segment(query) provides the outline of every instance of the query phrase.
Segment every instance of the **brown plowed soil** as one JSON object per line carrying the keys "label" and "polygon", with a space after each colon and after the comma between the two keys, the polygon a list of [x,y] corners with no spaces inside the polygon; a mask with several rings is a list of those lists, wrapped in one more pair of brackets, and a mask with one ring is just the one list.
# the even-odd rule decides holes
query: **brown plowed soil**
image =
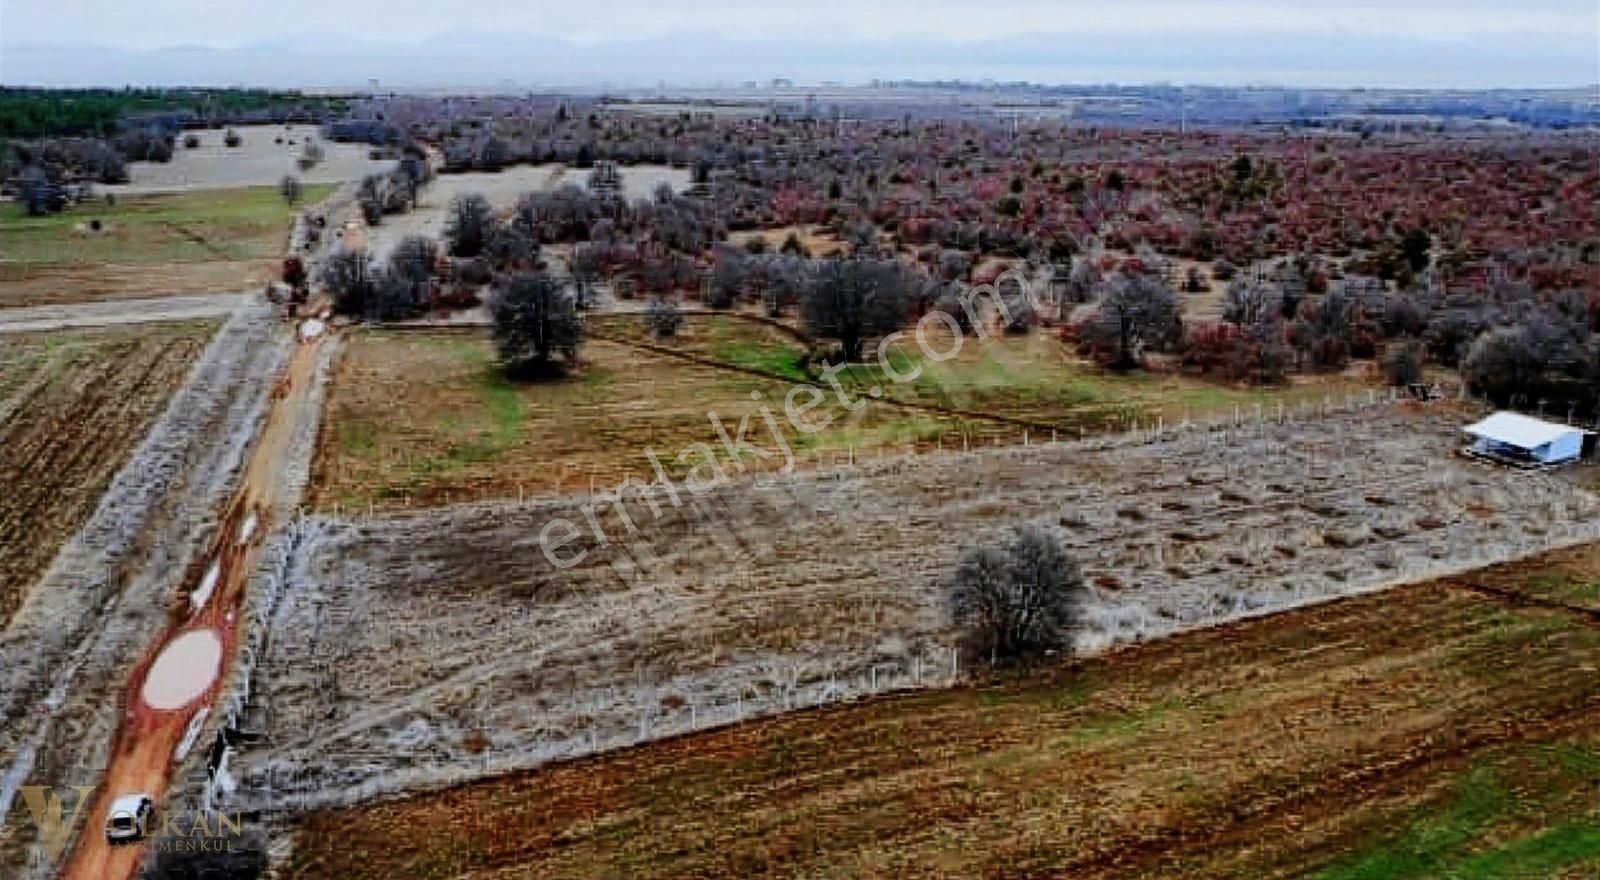
{"label": "brown plowed soil", "polygon": [[150,299],[185,293],[206,293],[259,288],[277,277],[277,265],[269,259],[156,264],[103,264],[0,267],[0,308],[64,304],[97,301]]}
{"label": "brown plowed soil", "polygon": [[89,517],[109,481],[158,416],[218,325],[214,320],[96,330],[0,335],[0,487],[0,589],[0,625],[9,619],[32,584],[65,540]]}
{"label": "brown plowed soil", "polygon": [[978,686],[785,716],[365,807],[312,814],[303,820],[288,877],[918,877],[1243,877],[1368,876],[1585,876],[1600,864],[1600,790],[1600,627],[1584,614],[1508,602],[1468,586],[1600,574],[1594,547],[1535,558],[1449,579],[1209,629],[1115,652],[1085,663],[999,678]]}

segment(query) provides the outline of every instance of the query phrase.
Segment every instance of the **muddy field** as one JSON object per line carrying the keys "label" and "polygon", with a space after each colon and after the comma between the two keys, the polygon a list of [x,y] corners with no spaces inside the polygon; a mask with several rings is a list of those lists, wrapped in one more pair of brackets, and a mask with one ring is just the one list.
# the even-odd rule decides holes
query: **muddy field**
{"label": "muddy field", "polygon": [[65,540],[84,523],[114,475],[163,409],[218,326],[216,320],[126,328],[0,335],[0,484],[8,488],[0,496],[0,628]]}
{"label": "muddy field", "polygon": [[[285,878],[372,878],[427,874],[465,878],[637,876],[1290,878],[1421,877],[1591,877],[1600,867],[1600,794],[1592,785],[1600,762],[1599,623],[1561,609],[1520,607],[1471,590],[1469,579],[1428,583],[1180,636],[1073,665],[970,687],[800,713],[404,799],[304,817]],[[1546,569],[1538,558],[1497,571],[1516,581]]]}
{"label": "muddy field", "polygon": [[[1031,522],[1052,531],[1084,567],[1094,587],[1079,648],[1090,651],[1512,558],[1555,544],[1600,537],[1600,499],[1557,478],[1482,467],[1452,455],[1466,412],[1382,406],[1302,421],[1148,437],[909,457],[730,486],[698,497],[625,505],[638,534],[629,535],[614,505],[601,504],[590,523],[580,497],[344,521],[324,518],[290,573],[256,691],[272,746],[251,754],[242,771],[252,784],[330,802],[593,751],[704,726],[885,689],[946,684],[958,674],[944,592],[958,554],[1014,523]],[[559,517],[581,532],[556,555],[576,564],[560,570],[541,552],[538,535]]]}
{"label": "muddy field", "polygon": [[[117,195],[172,192],[257,186],[276,186],[285,175],[297,176],[304,184],[330,184],[357,180],[366,174],[390,170],[396,164],[393,159],[369,159],[369,144],[337,143],[323,139],[314,125],[262,125],[235,127],[243,142],[236,148],[223,145],[224,130],[207,129],[190,132],[201,139],[198,147],[188,148],[179,143],[169,163],[136,162],[129,165],[130,183],[102,188]],[[296,163],[308,139],[314,139],[324,149],[324,159],[310,170],[301,170]]]}

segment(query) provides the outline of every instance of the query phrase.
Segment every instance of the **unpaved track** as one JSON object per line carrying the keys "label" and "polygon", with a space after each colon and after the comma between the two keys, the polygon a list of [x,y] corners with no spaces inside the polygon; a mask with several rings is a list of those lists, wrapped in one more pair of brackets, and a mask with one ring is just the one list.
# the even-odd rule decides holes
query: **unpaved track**
{"label": "unpaved track", "polygon": [[[122,880],[133,875],[143,851],[140,847],[113,847],[101,833],[112,800],[121,792],[142,791],[161,797],[167,790],[174,752],[194,715],[213,700],[240,637],[240,604],[266,530],[274,524],[266,519],[276,506],[279,476],[290,457],[290,445],[300,432],[298,417],[307,411],[301,404],[311,392],[319,350],[326,336],[298,345],[276,389],[276,398],[246,467],[243,483],[205,559],[218,564],[220,573],[215,591],[197,613],[173,622],[151,645],[122,693],[123,715],[93,810],[59,876],[72,880]],[[152,667],[168,648],[213,633],[221,642],[222,666],[192,700],[169,710],[146,700],[146,687]],[[257,518],[247,535],[244,524],[251,517]],[[191,577],[186,594],[199,582]]]}
{"label": "unpaved track", "polygon": [[248,445],[265,413],[273,383],[290,353],[289,335],[265,302],[246,302],[218,332],[152,430],[115,477],[87,525],[66,544],[0,636],[0,808],[0,876],[41,876],[50,873],[50,863],[36,850],[32,822],[14,820],[13,801],[19,784],[86,785],[96,784],[117,724],[117,702],[129,667],[162,628],[179,585],[196,574],[200,552],[217,532],[217,516],[240,481]]}
{"label": "unpaved track", "polygon": [[257,293],[235,292],[184,295],[139,299],[123,299],[67,304],[20,307],[0,310],[0,334],[52,330],[81,327],[146,323],[218,317],[230,315]]}

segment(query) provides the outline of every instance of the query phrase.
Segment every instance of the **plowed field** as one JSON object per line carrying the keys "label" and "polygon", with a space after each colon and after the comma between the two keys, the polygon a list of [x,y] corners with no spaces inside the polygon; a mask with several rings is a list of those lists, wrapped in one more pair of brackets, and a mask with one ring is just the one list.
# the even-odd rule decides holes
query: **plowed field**
{"label": "plowed field", "polygon": [[286,877],[989,877],[1592,877],[1600,866],[1600,673],[1600,625],[1583,613],[1506,601],[1476,588],[1481,579],[1512,586],[1541,578],[1596,579],[1593,554],[1569,553],[1207,630],[972,687],[785,716],[407,798],[308,816]]}
{"label": "plowed field", "polygon": [[9,619],[27,590],[64,542],[90,514],[111,478],[150,427],[218,325],[204,321],[91,330],[0,335],[0,488],[0,613],[0,625]]}

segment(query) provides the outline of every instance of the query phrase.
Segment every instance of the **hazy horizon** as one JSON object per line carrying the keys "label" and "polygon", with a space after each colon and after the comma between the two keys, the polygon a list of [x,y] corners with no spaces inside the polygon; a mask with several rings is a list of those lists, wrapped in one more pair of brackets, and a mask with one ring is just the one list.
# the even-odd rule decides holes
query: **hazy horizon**
{"label": "hazy horizon", "polygon": [[1335,3],[1319,0],[1288,9],[1256,0],[1197,3],[1131,0],[1112,8],[1080,2],[1005,2],[985,5],[899,0],[812,3],[803,9],[738,6],[724,0],[700,0],[668,7],[628,0],[588,6],[442,7],[410,0],[329,5],[290,0],[263,9],[177,0],[160,5],[160,13],[102,0],[66,4],[35,0],[5,0],[0,38],[0,81],[12,85],[253,85],[312,88],[364,87],[372,78],[392,88],[704,86],[786,78],[798,82],[860,84],[876,79],[1023,80],[1042,84],[1149,83],[1396,88],[1585,88],[1600,82],[1600,7],[1588,1],[1536,0],[1509,10],[1499,3],[1425,0],[1397,8],[1375,2]]}

